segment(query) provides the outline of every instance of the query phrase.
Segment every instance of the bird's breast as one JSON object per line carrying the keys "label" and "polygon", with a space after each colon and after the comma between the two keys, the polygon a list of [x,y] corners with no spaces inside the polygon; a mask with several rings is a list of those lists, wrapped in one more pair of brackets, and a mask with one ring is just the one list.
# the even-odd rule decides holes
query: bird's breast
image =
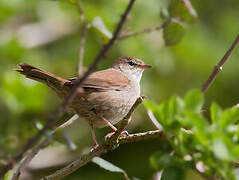
{"label": "bird's breast", "polygon": [[102,116],[110,122],[110,123],[115,124],[122,120],[125,115],[127,114],[134,103],[140,95],[140,88],[139,84],[135,84],[131,83],[127,86],[120,90],[112,90],[93,92],[91,93],[87,96],[83,98],[78,98],[78,99],[74,101],[74,108],[77,113],[88,121],[91,121],[94,125],[98,127],[102,127],[106,126],[106,123],[101,119],[97,116],[96,112]]}

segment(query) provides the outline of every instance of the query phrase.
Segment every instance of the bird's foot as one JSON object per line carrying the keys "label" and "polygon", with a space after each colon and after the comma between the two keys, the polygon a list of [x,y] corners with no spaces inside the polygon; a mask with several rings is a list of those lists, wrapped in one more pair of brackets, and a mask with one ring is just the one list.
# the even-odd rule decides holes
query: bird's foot
{"label": "bird's foot", "polygon": [[97,144],[94,144],[94,146],[90,148],[90,152],[92,152],[96,150],[99,146],[98,142]]}
{"label": "bird's foot", "polygon": [[[121,132],[120,136],[122,137],[126,137],[130,134],[125,130]],[[112,133],[108,133],[105,137],[105,141],[106,140],[112,137],[115,133],[116,132],[110,132]]]}

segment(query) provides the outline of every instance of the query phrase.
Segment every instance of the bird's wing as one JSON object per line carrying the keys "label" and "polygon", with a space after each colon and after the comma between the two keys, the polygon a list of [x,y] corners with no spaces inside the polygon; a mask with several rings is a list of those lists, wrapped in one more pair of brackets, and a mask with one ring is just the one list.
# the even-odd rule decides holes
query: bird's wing
{"label": "bird's wing", "polygon": [[[127,86],[130,80],[127,77],[127,76],[116,70],[112,69],[106,69],[108,70],[104,70],[92,73],[87,78],[83,83],[81,87],[86,88],[90,88],[102,91],[107,90],[120,90],[126,86]],[[70,78],[70,83],[67,83],[67,85],[74,85],[74,83],[76,79],[72,78],[71,80]]]}

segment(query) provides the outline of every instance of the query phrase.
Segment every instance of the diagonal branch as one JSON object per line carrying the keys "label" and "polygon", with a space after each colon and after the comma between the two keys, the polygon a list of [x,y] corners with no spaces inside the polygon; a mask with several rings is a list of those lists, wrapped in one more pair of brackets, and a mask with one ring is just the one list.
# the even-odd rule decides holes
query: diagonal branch
{"label": "diagonal branch", "polygon": [[130,0],[130,1],[125,11],[122,15],[120,20],[116,27],[112,37],[108,43],[104,46],[102,48],[98,55],[96,57],[86,73],[80,79],[76,80],[75,86],[72,89],[72,90],[68,96],[69,97],[66,97],[62,103],[53,115],[49,117],[47,122],[45,126],[34,136],[30,139],[29,139],[27,143],[19,153],[11,158],[12,160],[7,163],[1,170],[0,175],[0,179],[4,177],[4,176],[7,172],[9,170],[15,165],[11,162],[13,162],[17,163],[18,162],[22,159],[24,154],[42,137],[47,130],[53,128],[58,120],[64,113],[64,111],[67,107],[73,100],[76,96],[77,94],[77,90],[80,86],[82,83],[97,66],[101,59],[105,57],[108,52],[113,45],[116,39],[117,39],[121,29],[122,29],[123,25],[126,20],[129,13],[135,1],[136,0]]}
{"label": "diagonal branch", "polygon": [[239,36],[238,34],[231,46],[221,60],[216,65],[206,81],[203,84],[201,88],[201,90],[204,94],[206,92],[209,87],[213,82],[215,79],[217,75],[222,69],[222,67],[224,64],[228,59],[234,49],[239,41]]}

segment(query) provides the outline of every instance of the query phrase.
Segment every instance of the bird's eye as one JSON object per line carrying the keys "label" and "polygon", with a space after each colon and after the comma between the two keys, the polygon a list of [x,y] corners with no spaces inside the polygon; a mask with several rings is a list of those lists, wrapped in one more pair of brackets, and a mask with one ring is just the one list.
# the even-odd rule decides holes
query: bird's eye
{"label": "bird's eye", "polygon": [[131,66],[134,66],[136,64],[134,62],[130,61],[127,63]]}

